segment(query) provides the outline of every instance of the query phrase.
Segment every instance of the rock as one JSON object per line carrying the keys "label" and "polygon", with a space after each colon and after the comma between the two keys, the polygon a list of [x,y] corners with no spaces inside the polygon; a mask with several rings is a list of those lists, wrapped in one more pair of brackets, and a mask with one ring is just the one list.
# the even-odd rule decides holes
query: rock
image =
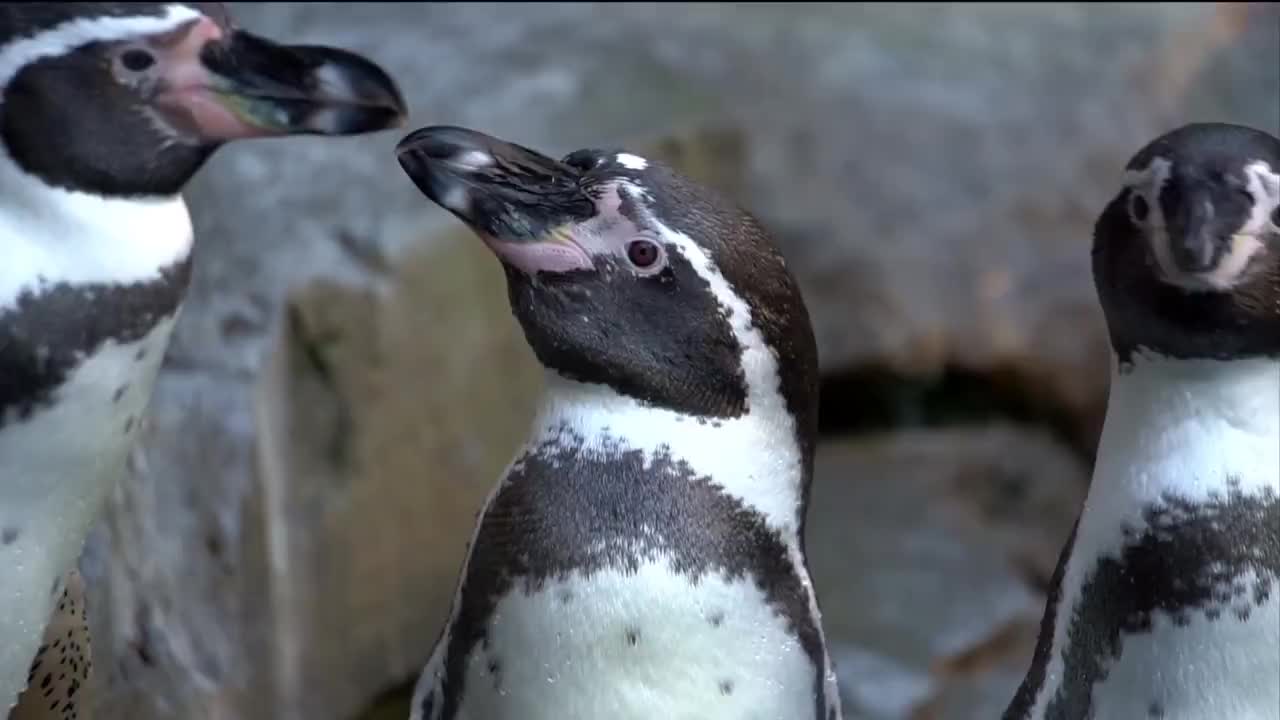
{"label": "rock", "polygon": [[1043,590],[1084,497],[1087,469],[1081,460],[1044,432],[1016,426],[986,426],[897,433],[826,442],[819,448],[806,542],[828,637],[833,646],[858,648],[855,653],[835,655],[851,719],[918,720],[925,718],[986,719],[1000,714],[977,712],[982,702],[1002,698],[1007,703],[1029,662],[1044,601]]}
{"label": "rock", "polygon": [[838,676],[842,704],[849,706],[845,711],[845,720],[889,720],[906,717],[926,702],[938,691],[937,682],[928,673],[910,668],[852,644],[830,643],[829,651]]}
{"label": "rock", "polygon": [[[1194,113],[1276,128],[1280,110],[1260,87],[1276,87],[1280,68],[1251,58],[1277,56],[1276,9],[1264,5],[1056,6],[957,6],[920,11],[850,3],[792,9],[769,4],[583,5],[234,3],[232,10],[248,29],[366,52],[398,76],[413,111],[411,125],[464,124],[555,153],[587,145],[654,146],[743,200],[778,231],[814,314],[825,371],[837,375],[869,367],[927,379],[956,366],[1010,385],[1070,417],[1078,438],[1095,434],[1106,381],[1105,342],[1088,275],[1088,230],[1126,156],[1157,129]],[[188,194],[199,239],[193,291],[171,348],[132,478],[120,487],[84,554],[100,680],[99,718],[347,718],[380,690],[415,676],[439,629],[475,511],[526,425],[538,377],[507,308],[498,268],[448,214],[426,202],[394,165],[395,133],[341,140],[302,138],[225,148],[203,170]],[[1052,543],[1018,536],[1041,529],[1018,514],[1006,534],[976,529],[972,506],[934,506],[917,499],[973,543],[937,530],[903,542],[900,567],[876,598],[836,591],[830,603],[864,602],[877,611],[845,627],[860,647],[911,667],[966,649],[1037,600],[1014,590],[1019,562],[1040,574]],[[919,592],[940,567],[971,567],[977,586],[964,592],[937,638],[909,633],[891,645],[903,619],[885,611],[891,592]],[[883,502],[911,523],[912,506],[867,496],[875,481],[848,481],[859,502]],[[860,561],[870,563],[896,529],[863,534]],[[949,446],[919,462],[945,468]]]}

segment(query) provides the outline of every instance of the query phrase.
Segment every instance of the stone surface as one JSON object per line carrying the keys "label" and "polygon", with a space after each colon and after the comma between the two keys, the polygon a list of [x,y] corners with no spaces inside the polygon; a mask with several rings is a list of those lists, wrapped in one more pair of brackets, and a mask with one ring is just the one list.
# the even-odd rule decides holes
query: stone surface
{"label": "stone surface", "polygon": [[1042,430],[1000,424],[939,430],[905,431],[823,443],[818,453],[806,544],[830,642],[846,651],[836,655],[849,720],[983,719],[999,716],[981,709],[994,700],[1008,702],[1029,661],[1044,600],[1043,590],[1086,492],[1087,465]]}
{"label": "stone surface", "polygon": [[[825,371],[834,376],[870,367],[928,379],[951,367],[975,372],[1069,418],[1069,433],[1084,446],[1096,430],[1106,382],[1105,342],[1088,275],[1089,228],[1127,156],[1154,133],[1189,119],[1221,119],[1279,128],[1280,12],[1271,5],[1008,5],[547,4],[235,3],[243,25],[278,37],[348,46],[385,63],[402,83],[413,113],[410,125],[463,124],[556,153],[587,145],[659,146],[744,201],[778,231],[815,319]],[[219,152],[188,192],[199,240],[193,292],[175,338],[135,467],[91,540],[82,565],[91,590],[101,719],[348,718],[381,690],[412,678],[436,637],[475,510],[526,424],[538,377],[506,307],[499,269],[447,214],[428,204],[394,166],[395,132],[371,137],[248,142]],[[991,487],[989,476],[976,470],[969,480],[940,472],[958,455],[993,452],[982,436],[931,443],[925,436],[875,462],[854,460],[833,503],[881,503],[912,530],[882,524],[858,537],[857,563],[831,567],[823,601],[852,646],[915,673],[927,670],[945,696],[982,703],[977,671],[929,665],[938,657],[963,656],[1033,609],[1055,541],[1024,506],[987,530],[979,519],[1004,507],[928,501],[928,493]],[[929,597],[962,566],[974,580],[939,617],[939,632],[903,629],[901,592]],[[896,478],[943,477],[901,495],[876,495],[889,466]],[[1031,496],[1058,514],[1071,504],[1039,483]],[[884,580],[859,582],[870,567]]]}

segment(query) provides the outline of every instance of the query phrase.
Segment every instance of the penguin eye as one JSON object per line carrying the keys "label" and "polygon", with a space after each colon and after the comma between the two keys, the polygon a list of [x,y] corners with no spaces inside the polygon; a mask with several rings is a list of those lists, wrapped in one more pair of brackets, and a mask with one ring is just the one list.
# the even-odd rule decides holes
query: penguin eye
{"label": "penguin eye", "polygon": [[1131,216],[1137,223],[1145,223],[1148,217],[1150,208],[1145,198],[1136,191],[1130,194],[1129,208]]}
{"label": "penguin eye", "polygon": [[644,239],[640,239],[629,242],[626,249],[629,262],[638,269],[650,269],[658,263],[662,256],[661,248],[654,242]]}
{"label": "penguin eye", "polygon": [[151,53],[141,48],[129,48],[120,54],[119,59],[120,65],[126,70],[133,73],[139,73],[145,71],[155,64],[155,59]]}

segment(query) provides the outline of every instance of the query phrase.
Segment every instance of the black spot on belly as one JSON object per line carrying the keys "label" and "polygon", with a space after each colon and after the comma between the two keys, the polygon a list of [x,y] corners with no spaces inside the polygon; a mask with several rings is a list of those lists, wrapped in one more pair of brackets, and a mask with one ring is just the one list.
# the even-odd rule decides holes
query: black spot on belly
{"label": "black spot on belly", "polygon": [[20,534],[19,530],[14,527],[5,527],[0,532],[0,544],[9,545],[15,542],[18,538]]}
{"label": "black spot on belly", "polygon": [[1149,705],[1147,714],[1148,718],[1159,720],[1165,718],[1165,712],[1161,703],[1154,701]]}
{"label": "black spot on belly", "polygon": [[[1229,482],[1229,493],[1199,503],[1171,494],[1143,511],[1143,528],[1125,528],[1121,556],[1099,558],[1081,589],[1066,636],[1062,682],[1046,708],[1045,720],[1082,720],[1093,716],[1092,688],[1107,677],[1109,664],[1122,656],[1124,637],[1151,632],[1156,614],[1162,614],[1176,627],[1186,626],[1196,615],[1222,623],[1240,615],[1240,608],[1266,603],[1280,578],[1280,499],[1272,488],[1249,496],[1238,490],[1238,482]],[[1023,720],[1043,685],[1055,629],[1054,623],[1066,559],[1071,547],[1070,541],[1059,564],[1031,667],[1004,720]],[[1244,579],[1247,574],[1257,575],[1249,585]],[[1234,616],[1222,611],[1235,608]]]}
{"label": "black spot on belly", "polygon": [[158,322],[174,313],[182,301],[190,276],[190,261],[188,257],[163,269],[156,280],[126,285],[100,284],[85,285],[53,284],[26,291],[17,298],[15,307],[0,313],[0,425],[29,417],[34,410],[52,404],[54,392],[83,359],[111,340],[123,343],[133,342],[145,336]]}
{"label": "black spot on belly", "polygon": [[128,384],[126,384],[121,386],[113,393],[112,400],[113,403],[118,403],[123,397],[128,388]]}
{"label": "black spot on belly", "polygon": [[[443,720],[454,720],[464,691],[466,660],[474,648],[487,642],[488,625],[499,599],[514,591],[532,592],[575,571],[586,576],[608,569],[634,570],[650,558],[667,557],[672,570],[694,581],[711,574],[731,579],[752,578],[778,616],[785,619],[814,668],[812,719],[826,717],[826,702],[822,671],[824,655],[818,628],[809,610],[809,597],[780,535],[768,527],[764,516],[721,491],[706,478],[695,476],[687,465],[662,454],[652,458],[646,467],[644,453],[619,447],[583,452],[580,440],[565,432],[557,442],[547,442],[518,461],[483,516],[461,586],[460,600],[446,650],[441,703]],[[626,628],[624,640],[630,645],[641,641],[639,628]]]}
{"label": "black spot on belly", "polygon": [[728,696],[732,694],[734,686],[732,680],[722,680],[719,684],[719,690],[722,695]]}

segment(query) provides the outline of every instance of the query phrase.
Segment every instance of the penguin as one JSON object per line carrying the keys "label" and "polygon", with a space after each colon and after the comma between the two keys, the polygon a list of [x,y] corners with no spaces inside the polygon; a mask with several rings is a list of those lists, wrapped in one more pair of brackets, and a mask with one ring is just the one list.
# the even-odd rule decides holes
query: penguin
{"label": "penguin", "polygon": [[624,150],[579,149],[559,160],[470,129],[433,125],[408,134],[397,146],[398,161],[418,189],[469,227],[501,262],[512,311],[545,375],[545,388],[529,436],[486,500],[468,547],[450,614],[415,688],[410,720],[706,720],[838,720],[843,716],[803,540],[817,429],[819,357],[804,299],[778,248],[757,219],[719,194],[654,161]]}
{"label": "penguin", "polygon": [[1056,569],[1030,668],[1003,716],[1005,720],[1278,720],[1280,713],[1280,138],[1255,129],[1223,123],[1190,123],[1151,141],[1127,162],[1121,186],[1094,224],[1092,272],[1113,353],[1107,409],[1088,495]]}
{"label": "penguin", "polygon": [[0,313],[0,712],[9,709],[23,686],[41,633],[59,596],[56,581],[75,565],[87,533],[124,468],[191,278],[192,225],[181,194],[186,183],[221,145],[239,139],[304,134],[339,136],[369,133],[400,125],[406,109],[398,88],[385,71],[366,57],[328,47],[282,45],[236,27],[219,3],[4,3],[0,5]]}

